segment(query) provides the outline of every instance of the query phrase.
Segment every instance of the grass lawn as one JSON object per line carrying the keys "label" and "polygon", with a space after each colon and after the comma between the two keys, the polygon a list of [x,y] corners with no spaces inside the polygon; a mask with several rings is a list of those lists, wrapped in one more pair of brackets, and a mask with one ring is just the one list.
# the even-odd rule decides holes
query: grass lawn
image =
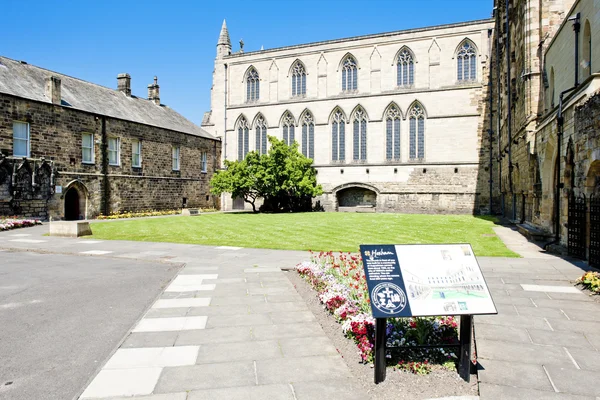
{"label": "grass lawn", "polygon": [[170,217],[93,223],[93,239],[184,243],[188,244],[219,245],[276,249],[326,251],[346,251],[357,252],[359,244],[467,243],[471,244],[477,256],[498,256],[519,257],[507,249],[501,240],[492,233],[493,219],[463,215],[431,215],[376,213],[331,213],[317,212],[313,213],[279,214],[224,213],[207,214],[190,217]]}

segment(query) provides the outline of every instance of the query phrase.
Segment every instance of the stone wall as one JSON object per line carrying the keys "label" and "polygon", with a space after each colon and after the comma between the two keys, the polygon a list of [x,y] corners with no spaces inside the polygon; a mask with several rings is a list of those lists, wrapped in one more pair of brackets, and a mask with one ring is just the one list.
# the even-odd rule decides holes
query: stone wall
{"label": "stone wall", "polygon": [[[219,199],[210,196],[208,183],[219,163],[221,148],[219,141],[108,117],[98,116],[66,107],[31,101],[0,94],[0,152],[11,159],[13,148],[13,121],[28,122],[30,131],[30,160],[38,160],[44,158],[53,164],[55,170],[54,185],[63,189],[61,193],[53,193],[47,201],[47,208],[39,205],[32,206],[32,210],[43,210],[23,214],[44,218],[63,219],[65,215],[64,198],[67,190],[74,187],[85,200],[79,218],[92,218],[102,213],[156,209],[169,209],[180,208],[185,197],[189,207],[219,207]],[[82,163],[82,137],[84,133],[93,134],[94,144],[94,163]],[[108,165],[107,141],[109,137],[119,138],[119,165]],[[132,166],[132,144],[133,140],[140,140],[142,149],[142,160],[140,168]],[[0,181],[0,204],[3,204],[0,214],[12,214],[6,211],[7,204],[14,199]],[[180,146],[180,171],[174,171],[172,167],[172,146]],[[207,152],[207,172],[201,172],[201,152]],[[29,200],[23,198],[22,205]]]}

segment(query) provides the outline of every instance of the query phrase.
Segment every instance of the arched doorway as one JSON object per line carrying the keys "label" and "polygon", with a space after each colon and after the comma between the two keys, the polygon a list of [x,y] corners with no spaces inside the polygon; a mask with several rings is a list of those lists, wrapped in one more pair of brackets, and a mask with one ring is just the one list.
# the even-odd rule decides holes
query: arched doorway
{"label": "arched doorway", "polygon": [[377,193],[370,189],[363,187],[355,187],[350,187],[337,191],[336,195],[338,204],[338,211],[374,211],[377,205]]}
{"label": "arched doorway", "polygon": [[79,192],[73,186],[66,191],[64,199],[65,215],[65,220],[80,220],[80,199]]}

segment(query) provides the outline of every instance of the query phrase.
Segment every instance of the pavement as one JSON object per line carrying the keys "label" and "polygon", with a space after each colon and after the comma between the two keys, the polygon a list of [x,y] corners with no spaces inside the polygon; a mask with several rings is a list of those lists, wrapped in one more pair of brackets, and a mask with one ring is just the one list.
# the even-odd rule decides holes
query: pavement
{"label": "pavement", "polygon": [[[57,238],[44,236],[47,226],[0,232],[0,250],[68,255],[103,260],[112,264],[127,259],[148,262],[186,264],[150,307],[139,314],[143,316],[127,328],[125,340],[100,365],[98,370],[75,396],[83,399],[128,397],[150,400],[219,399],[363,399],[369,396],[355,384],[345,363],[280,268],[291,267],[309,256],[304,252],[173,244]],[[524,258],[478,258],[498,310],[499,315],[475,317],[475,339],[479,364],[480,398],[488,399],[599,399],[600,389],[594,381],[600,369],[596,363],[600,346],[600,304],[574,287],[571,281],[582,275],[585,265],[547,254],[512,229],[498,226],[495,233],[513,250]]]}

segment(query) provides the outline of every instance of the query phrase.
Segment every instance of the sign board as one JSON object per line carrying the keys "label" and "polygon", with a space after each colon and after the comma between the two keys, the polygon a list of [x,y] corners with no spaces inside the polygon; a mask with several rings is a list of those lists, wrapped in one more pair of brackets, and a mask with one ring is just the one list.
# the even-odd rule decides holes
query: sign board
{"label": "sign board", "polygon": [[62,186],[57,186],[59,185],[55,186],[55,193],[60,194],[62,194]]}
{"label": "sign board", "polygon": [[438,244],[436,245],[361,245],[360,248],[367,281],[373,317],[377,318],[458,315],[498,314],[470,244]]}

